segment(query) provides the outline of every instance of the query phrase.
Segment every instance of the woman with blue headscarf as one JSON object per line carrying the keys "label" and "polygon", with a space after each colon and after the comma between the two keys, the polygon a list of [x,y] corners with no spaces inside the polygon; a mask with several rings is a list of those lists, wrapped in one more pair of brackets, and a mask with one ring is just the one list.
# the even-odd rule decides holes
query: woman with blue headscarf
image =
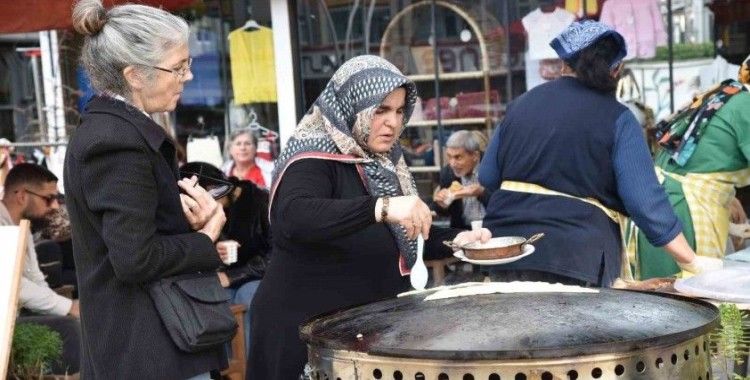
{"label": "woman with blue headscarf", "polygon": [[252,380],[298,379],[307,357],[306,347],[299,337],[299,325],[315,315],[350,306],[392,297],[409,287],[403,277],[416,262],[416,236],[422,234],[425,239],[425,252],[443,249],[450,251],[439,242],[446,238],[462,242],[490,239],[489,231],[463,232],[431,228],[431,213],[426,204],[419,199],[414,181],[405,163],[398,139],[412,111],[416,97],[416,86],[390,63],[376,56],[359,56],[348,61],[339,68],[316,101],[300,122],[277,162],[270,194],[270,213],[273,244],[273,256],[252,304],[252,332],[247,379]]}
{"label": "woman with blue headscarf", "polygon": [[550,43],[565,64],[561,78],[530,90],[509,105],[504,120],[497,128],[480,166],[479,182],[492,193],[483,224],[496,236],[519,235],[524,237],[543,231],[547,236],[536,243],[536,253],[513,263],[494,268],[493,275],[502,280],[530,280],[608,287],[621,273],[630,276],[627,255],[623,254],[620,223],[628,214],[641,228],[651,243],[663,247],[685,268],[698,272],[700,265],[682,233],[682,228],[656,178],[650,154],[637,121],[628,108],[617,101],[614,92],[627,48],[622,36],[603,24],[591,20],[572,24]]}

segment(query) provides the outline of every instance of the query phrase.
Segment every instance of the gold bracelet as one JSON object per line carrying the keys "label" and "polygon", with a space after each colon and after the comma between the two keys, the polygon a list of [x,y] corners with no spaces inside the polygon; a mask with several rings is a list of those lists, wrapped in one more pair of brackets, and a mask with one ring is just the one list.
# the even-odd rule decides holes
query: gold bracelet
{"label": "gold bracelet", "polygon": [[381,222],[385,223],[388,214],[389,196],[388,198],[387,196],[382,198],[381,218]]}

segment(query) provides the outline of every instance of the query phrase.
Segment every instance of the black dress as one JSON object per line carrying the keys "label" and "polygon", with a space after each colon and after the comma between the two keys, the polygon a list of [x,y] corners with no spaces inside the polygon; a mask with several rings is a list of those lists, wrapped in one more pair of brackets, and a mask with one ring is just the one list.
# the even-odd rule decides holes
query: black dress
{"label": "black dress", "polygon": [[375,221],[374,210],[376,199],[368,194],[354,165],[319,159],[305,159],[290,165],[278,187],[272,207],[271,220],[274,256],[253,302],[252,325],[253,333],[247,380],[296,380],[302,372],[307,356],[306,347],[299,338],[299,325],[315,315],[341,308],[388,298],[408,289],[408,278],[400,275],[398,267],[398,252],[395,240],[386,225]]}

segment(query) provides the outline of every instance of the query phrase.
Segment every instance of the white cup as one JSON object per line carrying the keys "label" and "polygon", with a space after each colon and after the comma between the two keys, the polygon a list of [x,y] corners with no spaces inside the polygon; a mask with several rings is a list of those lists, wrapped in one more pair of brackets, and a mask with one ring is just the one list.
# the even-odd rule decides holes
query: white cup
{"label": "white cup", "polygon": [[455,199],[455,197],[453,193],[450,190],[447,192],[448,194],[445,199],[444,202],[446,205],[446,206],[450,206]]}
{"label": "white cup", "polygon": [[471,224],[472,231],[482,230],[482,220],[475,220],[477,221],[472,221]]}
{"label": "white cup", "polygon": [[224,264],[229,265],[233,263],[237,262],[237,252],[239,243],[232,241],[227,241],[223,243],[226,249],[227,254],[223,260]]}

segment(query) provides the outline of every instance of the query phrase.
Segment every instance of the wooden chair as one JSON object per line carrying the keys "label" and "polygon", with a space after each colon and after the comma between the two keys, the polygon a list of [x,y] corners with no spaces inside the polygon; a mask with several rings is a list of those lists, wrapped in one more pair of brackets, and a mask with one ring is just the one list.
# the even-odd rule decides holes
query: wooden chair
{"label": "wooden chair", "polygon": [[237,332],[231,342],[232,357],[229,360],[229,364],[227,368],[221,372],[222,377],[225,377],[231,380],[244,380],[246,371],[246,349],[244,339],[244,317],[246,310],[246,306],[238,304],[234,304],[230,306],[238,326]]}
{"label": "wooden chair", "polygon": [[450,265],[454,263],[459,261],[459,259],[454,257],[448,257],[448,258],[432,260],[426,260],[425,264],[427,267],[432,269],[433,287],[440,286],[444,284],[445,276],[445,266]]}

